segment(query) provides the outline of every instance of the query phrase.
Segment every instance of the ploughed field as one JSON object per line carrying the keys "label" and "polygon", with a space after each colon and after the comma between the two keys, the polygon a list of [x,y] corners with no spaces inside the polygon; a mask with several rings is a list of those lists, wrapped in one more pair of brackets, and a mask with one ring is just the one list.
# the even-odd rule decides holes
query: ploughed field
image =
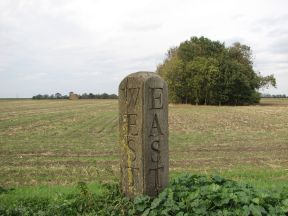
{"label": "ploughed field", "polygon": [[[118,116],[118,100],[79,100],[75,101],[63,100],[0,100],[0,186],[7,187],[30,185],[61,185],[74,184],[80,181],[88,182],[107,181],[117,179],[119,175]],[[278,99],[263,99],[262,105],[252,106],[213,106],[169,105],[169,121],[170,175],[173,176],[183,172],[188,172],[196,174],[217,174],[232,179],[254,185],[258,187],[271,189],[286,186],[288,179],[288,100]]]}

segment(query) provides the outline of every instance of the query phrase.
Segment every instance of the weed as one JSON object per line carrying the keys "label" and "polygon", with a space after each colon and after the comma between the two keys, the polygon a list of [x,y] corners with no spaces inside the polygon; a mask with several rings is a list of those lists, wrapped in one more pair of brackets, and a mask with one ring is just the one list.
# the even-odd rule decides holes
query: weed
{"label": "weed", "polygon": [[41,215],[46,216],[59,215],[110,215],[114,216],[123,215],[139,215],[148,216],[175,215],[179,216],[198,215],[245,215],[249,216],[268,215],[288,215],[288,188],[275,192],[260,191],[246,184],[240,184],[234,181],[225,179],[219,176],[213,176],[211,177],[187,174],[182,174],[172,180],[169,186],[165,189],[154,199],[147,196],[138,196],[133,199],[129,199],[123,196],[121,192],[118,184],[103,184],[104,192],[101,194],[95,194],[89,191],[87,185],[83,182],[78,183],[78,192],[63,196],[59,196],[51,200],[36,197],[31,199],[19,200],[12,205],[0,205],[0,215]]}

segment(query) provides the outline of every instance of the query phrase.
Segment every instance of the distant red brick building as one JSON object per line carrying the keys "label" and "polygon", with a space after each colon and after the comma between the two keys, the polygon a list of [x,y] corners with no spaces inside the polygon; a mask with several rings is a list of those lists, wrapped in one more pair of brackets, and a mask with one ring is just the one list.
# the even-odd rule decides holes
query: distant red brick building
{"label": "distant red brick building", "polygon": [[79,95],[77,94],[72,93],[74,92],[70,92],[69,95],[69,99],[72,100],[78,100],[79,99]]}

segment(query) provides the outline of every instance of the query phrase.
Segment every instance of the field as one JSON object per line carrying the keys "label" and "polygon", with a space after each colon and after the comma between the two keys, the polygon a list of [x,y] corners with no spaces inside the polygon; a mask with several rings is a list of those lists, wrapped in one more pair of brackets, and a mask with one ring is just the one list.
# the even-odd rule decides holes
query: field
{"label": "field", "polygon": [[[22,188],[29,186],[37,186],[50,185],[56,188],[65,185],[74,185],[80,181],[91,183],[116,180],[119,174],[118,117],[117,100],[80,100],[76,101],[60,100],[0,100],[0,186],[7,188],[13,187]],[[265,99],[261,105],[232,107],[226,106],[211,106],[169,105],[169,124],[170,172],[172,177],[182,172],[188,172],[196,174],[218,174],[231,179],[251,184],[259,188],[271,189],[284,187],[288,180],[288,100],[277,99]]]}

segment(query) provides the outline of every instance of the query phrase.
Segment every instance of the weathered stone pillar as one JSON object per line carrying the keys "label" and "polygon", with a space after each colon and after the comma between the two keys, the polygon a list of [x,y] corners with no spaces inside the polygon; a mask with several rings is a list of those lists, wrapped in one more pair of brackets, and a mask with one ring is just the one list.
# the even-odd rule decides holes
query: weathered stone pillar
{"label": "weathered stone pillar", "polygon": [[122,189],[126,196],[131,197],[139,194],[143,194],[151,196],[155,196],[168,185],[169,166],[168,135],[168,100],[167,85],[165,81],[155,73],[149,72],[138,72],[129,75],[122,81],[119,87],[119,135],[121,151],[121,179]]}

